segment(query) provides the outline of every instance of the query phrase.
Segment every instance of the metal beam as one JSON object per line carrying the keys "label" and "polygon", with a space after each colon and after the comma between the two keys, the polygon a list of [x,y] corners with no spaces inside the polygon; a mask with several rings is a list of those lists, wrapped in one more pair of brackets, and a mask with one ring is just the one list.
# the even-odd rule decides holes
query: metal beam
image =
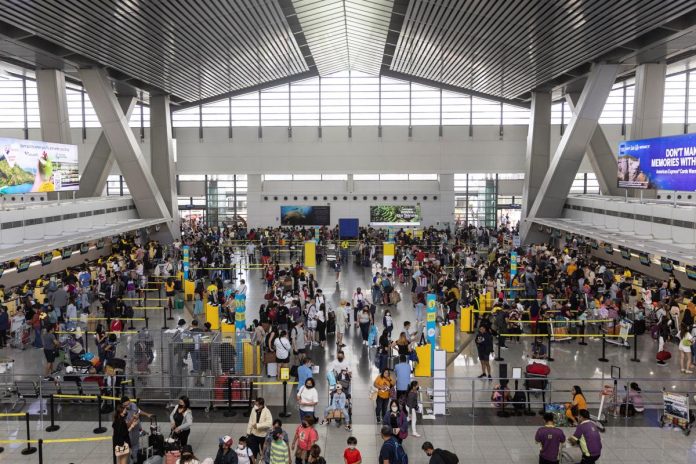
{"label": "metal beam", "polygon": [[551,161],[550,166],[528,215],[521,227],[521,236],[525,241],[532,223],[531,218],[555,218],[561,216],[565,202],[575,176],[585,154],[588,145],[597,127],[599,118],[613,85],[619,69],[619,65],[609,64],[594,65],[581,94],[575,111]]}
{"label": "metal beam", "polygon": [[103,131],[111,148],[112,153],[127,184],[135,205],[141,218],[165,218],[172,238],[176,233],[166,205],[159,191],[138,143],[133,133],[114,93],[112,85],[105,69],[101,68],[79,70],[80,76],[92,103]]}
{"label": "metal beam", "polygon": [[[94,147],[81,176],[80,183],[80,187],[77,196],[80,198],[84,198],[101,196],[114,164],[115,159],[111,154],[111,148],[104,132],[102,130]],[[129,120],[137,100],[135,97],[127,96],[119,96],[118,99],[119,104],[128,121]]]}
{"label": "metal beam", "polygon": [[[173,229],[179,231],[177,192],[176,191],[176,172],[174,160],[171,119],[170,100],[169,95],[150,96],[150,148],[152,172],[153,177],[173,220]],[[180,234],[176,233],[173,238],[178,238]]]}
{"label": "metal beam", "polygon": [[182,103],[173,107],[173,111],[185,109],[219,101],[225,99],[269,88],[318,76],[319,74],[314,70],[296,74],[285,78],[267,82],[262,84],[252,86],[211,97],[191,102]]}
{"label": "metal beam", "polygon": [[71,144],[71,136],[67,103],[65,76],[63,71],[55,69],[41,69],[36,71],[36,77],[39,105],[42,139],[47,142],[67,144]]}
{"label": "metal beam", "polygon": [[384,76],[438,88],[449,91],[498,102],[522,108],[528,109],[532,106],[529,102],[514,100],[493,95],[443,83],[433,80],[419,77],[399,72],[388,70],[382,70],[381,75]]}
{"label": "metal beam", "polygon": [[[596,176],[602,194],[615,196],[620,194],[617,185],[617,160],[613,152],[602,127],[598,124],[586,150],[586,154]],[[579,93],[569,93],[565,96],[571,112],[575,112],[576,105],[580,97]]]}
{"label": "metal beam", "polygon": [[527,217],[531,206],[535,200],[549,166],[550,158],[551,114],[551,92],[532,92],[530,123],[527,137],[525,177],[523,187],[522,219]]}
{"label": "metal beam", "polygon": [[631,139],[635,140],[640,139],[661,137],[664,97],[666,64],[662,62],[639,65],[636,70],[633,116],[631,126]]}

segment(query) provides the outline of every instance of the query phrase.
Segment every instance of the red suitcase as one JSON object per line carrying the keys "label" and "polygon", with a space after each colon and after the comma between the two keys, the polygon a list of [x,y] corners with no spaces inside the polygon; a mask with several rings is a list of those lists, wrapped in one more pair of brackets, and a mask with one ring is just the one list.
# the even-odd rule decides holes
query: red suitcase
{"label": "red suitcase", "polygon": [[663,361],[663,362],[668,360],[671,359],[671,353],[668,351],[664,350],[657,353],[656,356],[657,361]]}
{"label": "red suitcase", "polygon": [[530,364],[526,367],[526,372],[530,374],[545,376],[549,375],[551,370],[549,366],[545,364],[535,362]]}

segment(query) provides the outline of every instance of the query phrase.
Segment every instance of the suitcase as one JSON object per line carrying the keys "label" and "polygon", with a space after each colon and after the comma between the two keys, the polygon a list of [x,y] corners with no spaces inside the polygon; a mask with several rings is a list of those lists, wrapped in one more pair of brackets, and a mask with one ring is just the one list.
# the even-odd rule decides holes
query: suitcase
{"label": "suitcase", "polygon": [[389,296],[389,303],[393,305],[394,305],[398,304],[401,300],[401,295],[396,291],[392,291]]}
{"label": "suitcase", "polygon": [[535,362],[527,365],[526,370],[527,373],[535,375],[545,376],[549,375],[551,370],[549,366],[545,364]]}
{"label": "suitcase", "polygon": [[153,449],[153,454],[159,456],[163,456],[165,452],[165,446],[164,437],[161,433],[157,433],[151,432],[148,438],[148,446]]}
{"label": "suitcase", "polygon": [[671,359],[671,353],[668,351],[664,350],[657,353],[656,356],[657,361],[659,361],[663,362],[668,360]]}
{"label": "suitcase", "polygon": [[646,323],[644,319],[642,320],[636,320],[633,327],[635,336],[636,335],[641,335],[645,333],[646,331]]}
{"label": "suitcase", "polygon": [[227,401],[228,377],[226,376],[219,376],[215,378],[214,391],[214,399],[217,401]]}
{"label": "suitcase", "polygon": [[329,318],[327,322],[326,329],[327,334],[334,334],[336,331],[336,323],[335,318]]}

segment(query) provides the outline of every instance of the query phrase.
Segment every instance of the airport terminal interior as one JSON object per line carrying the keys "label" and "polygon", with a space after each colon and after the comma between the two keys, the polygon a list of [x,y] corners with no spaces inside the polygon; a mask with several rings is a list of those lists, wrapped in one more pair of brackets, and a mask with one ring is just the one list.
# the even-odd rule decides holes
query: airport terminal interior
{"label": "airport terminal interior", "polygon": [[696,443],[690,433],[696,417],[696,133],[696,2],[689,0],[598,1],[594,0],[149,0],[0,0],[0,463],[100,464],[309,464],[696,463]]}

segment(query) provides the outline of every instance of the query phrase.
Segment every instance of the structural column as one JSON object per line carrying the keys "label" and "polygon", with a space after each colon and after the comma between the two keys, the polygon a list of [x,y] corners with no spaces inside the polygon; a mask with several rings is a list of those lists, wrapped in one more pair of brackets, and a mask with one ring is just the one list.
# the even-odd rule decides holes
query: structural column
{"label": "structural column", "polygon": [[633,140],[657,137],[661,137],[664,97],[666,64],[662,63],[652,63],[639,65],[636,70],[634,104],[631,126],[631,139]]}
{"label": "structural column", "polygon": [[592,68],[581,94],[575,111],[551,161],[550,165],[535,199],[521,228],[521,236],[523,240],[529,241],[528,233],[534,218],[557,218],[561,216],[565,202],[588,145],[598,125],[599,118],[615,80],[619,67],[613,64],[596,64]]}
{"label": "structural column", "polygon": [[43,141],[56,143],[71,144],[71,138],[65,81],[65,77],[63,71],[54,69],[41,69],[36,71],[36,77],[39,105],[39,109],[42,137]]}
{"label": "structural column", "polygon": [[[106,185],[107,179],[111,172],[115,160],[111,153],[111,148],[104,132],[102,131],[94,147],[81,176],[79,193],[78,191],[78,197],[83,198],[101,196]],[[128,121],[136,104],[136,97],[132,96],[119,96],[118,99],[119,104]]]}
{"label": "structural column", "polygon": [[179,230],[179,220],[176,184],[176,173],[173,146],[170,104],[170,99],[168,95],[152,95],[150,99],[150,110],[151,170],[156,184],[172,219],[177,231]]}
{"label": "structural column", "polygon": [[[611,147],[601,126],[598,124],[586,150],[586,154],[596,176],[602,194],[615,196],[619,194],[617,186],[617,159]],[[581,94],[576,92],[566,93],[566,101],[573,113]]]}
{"label": "structural column", "polygon": [[531,206],[536,198],[540,187],[548,169],[550,161],[551,110],[551,92],[536,91],[532,93],[530,122],[527,139],[525,169],[525,177],[523,186],[522,219],[527,217]]}
{"label": "structural column", "polygon": [[111,82],[105,69],[80,69],[80,76],[92,103],[104,133],[111,148],[112,153],[126,182],[140,217],[145,218],[163,219],[167,222],[168,230],[172,238],[178,236],[178,228],[172,222],[170,214],[132,131],[129,126],[128,121],[114,93]]}

